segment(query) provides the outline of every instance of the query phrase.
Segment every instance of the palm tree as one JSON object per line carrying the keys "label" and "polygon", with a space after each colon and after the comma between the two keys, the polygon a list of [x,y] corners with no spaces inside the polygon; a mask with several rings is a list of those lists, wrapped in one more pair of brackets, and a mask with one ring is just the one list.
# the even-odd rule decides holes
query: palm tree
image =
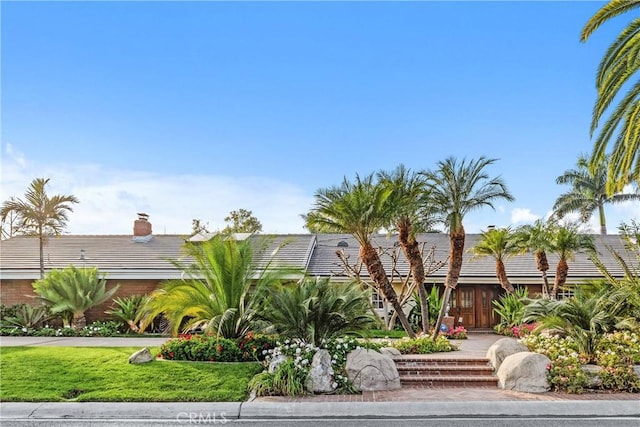
{"label": "palm tree", "polygon": [[518,239],[521,249],[521,253],[529,252],[533,252],[535,259],[537,268],[541,273],[543,281],[542,292],[543,297],[548,297],[549,293],[549,287],[548,278],[546,273],[549,269],[549,264],[546,251],[551,249],[551,226],[539,219],[531,225],[524,225],[518,228],[516,232],[519,236]]}
{"label": "palm tree", "polygon": [[551,292],[551,297],[555,299],[559,289],[563,287],[567,279],[569,268],[567,261],[574,259],[575,253],[581,250],[593,250],[594,246],[591,236],[579,233],[576,225],[568,225],[556,227],[552,233],[551,244],[551,250],[559,256],[559,260],[556,269],[554,284],[553,288]]}
{"label": "palm tree", "polygon": [[371,278],[380,292],[396,311],[399,320],[409,336],[413,338],[415,335],[399,301],[397,294],[390,282],[378,253],[372,244],[371,236],[387,224],[390,213],[390,205],[389,201],[392,191],[380,185],[375,185],[372,174],[362,178],[357,175],[354,183],[350,182],[345,178],[342,185],[318,190],[315,195],[315,205],[308,214],[304,216],[307,228],[312,231],[324,232],[348,233],[353,235],[360,245],[359,255]]}
{"label": "palm tree", "polygon": [[100,275],[96,268],[78,268],[71,266],[61,270],[52,270],[43,278],[33,283],[34,290],[38,297],[49,306],[52,313],[69,313],[73,316],[69,319],[63,317],[64,324],[78,330],[86,325],[85,312],[93,307],[109,300],[118,289],[118,285],[109,290],[106,289],[106,278]]}
{"label": "palm tree", "polygon": [[222,235],[217,235],[208,241],[197,243],[187,243],[186,248],[189,264],[175,260],[174,265],[184,272],[183,279],[167,281],[150,295],[139,329],[143,331],[158,315],[163,314],[168,321],[174,336],[181,330],[188,331],[199,328],[212,332],[223,338],[238,338],[243,336],[253,328],[262,289],[279,283],[289,271],[271,268],[270,263],[265,266],[258,265],[252,240],[235,241]]}
{"label": "palm tree", "polygon": [[489,256],[495,259],[496,265],[496,276],[502,288],[510,294],[514,292],[514,286],[509,282],[504,263],[505,259],[517,254],[521,251],[517,235],[513,233],[509,227],[505,228],[492,229],[482,233],[480,241],[470,249],[476,258]]}
{"label": "palm tree", "polygon": [[598,211],[601,234],[607,235],[604,204],[613,204],[636,200],[640,200],[640,193],[608,195],[606,187],[607,177],[607,157],[592,168],[589,167],[589,159],[585,156],[579,156],[576,169],[569,169],[556,179],[556,184],[568,184],[572,186],[570,191],[559,196],[554,205],[554,215],[560,218],[571,212],[580,212],[582,222],[588,222],[594,211]]}
{"label": "palm tree", "polygon": [[285,337],[302,339],[319,347],[323,341],[349,333],[359,333],[372,327],[379,323],[370,309],[370,292],[360,289],[352,284],[331,283],[328,278],[306,278],[299,283],[274,287],[266,289],[265,298],[260,310],[260,318],[266,321],[273,326],[278,334]]}
{"label": "palm tree", "polygon": [[40,277],[44,278],[44,246],[47,235],[59,235],[65,227],[68,219],[66,214],[73,211],[71,204],[78,203],[77,197],[70,195],[55,195],[51,197],[47,195],[45,187],[49,182],[48,178],[37,178],[32,181],[25,195],[25,200],[12,198],[4,202],[0,211],[0,221],[4,222],[13,215],[17,215],[19,228],[24,234],[38,235],[39,241],[40,271]]}
{"label": "palm tree", "polygon": [[494,163],[497,159],[488,159],[483,156],[476,160],[458,162],[453,156],[439,162],[436,170],[423,172],[427,180],[430,203],[439,209],[440,219],[445,225],[449,231],[450,243],[449,265],[445,282],[444,301],[436,325],[434,333],[434,340],[437,338],[443,317],[451,295],[452,290],[456,288],[462,265],[465,241],[465,230],[463,224],[463,220],[466,214],[486,206],[494,208],[493,202],[502,199],[513,201],[513,197],[500,177],[490,178],[484,169]]}
{"label": "palm tree", "polygon": [[416,238],[417,233],[431,231],[432,215],[428,210],[426,184],[422,175],[413,173],[400,164],[393,172],[378,172],[380,183],[391,191],[391,195],[389,201],[391,205],[391,216],[389,220],[388,228],[397,230],[399,243],[409,263],[413,286],[417,289],[420,303],[423,333],[427,333],[429,329],[429,311],[428,298],[424,282],[425,278],[424,262],[420,248]]}
{"label": "palm tree", "polygon": [[[607,184],[607,193],[611,195],[622,190],[625,185],[630,182],[640,183],[640,81],[635,81],[618,103],[602,127],[595,141],[591,166],[595,169],[604,157],[608,144],[615,138],[608,167]],[[608,49],[600,63],[596,77],[597,98],[594,107],[591,128],[592,136],[598,127],[603,116],[614,100],[620,89],[632,80],[639,68],[638,51],[640,47],[640,18],[635,18],[618,36]],[[640,6],[640,0],[611,0],[597,11],[585,25],[581,34],[581,41],[585,42],[598,27],[613,18]]]}

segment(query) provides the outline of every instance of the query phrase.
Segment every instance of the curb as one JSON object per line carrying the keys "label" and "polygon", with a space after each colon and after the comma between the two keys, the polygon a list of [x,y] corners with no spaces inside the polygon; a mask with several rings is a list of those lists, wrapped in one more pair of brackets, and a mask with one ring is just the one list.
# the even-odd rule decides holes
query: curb
{"label": "curb", "polygon": [[525,402],[465,401],[461,402],[255,402],[121,402],[116,403],[98,402],[67,402],[63,403],[43,402],[0,402],[0,421],[31,420],[116,420],[120,419],[135,420],[169,420],[178,421],[192,418],[210,420],[239,420],[280,419],[284,420],[345,419],[398,419],[419,418],[424,419],[497,417],[514,418],[566,418],[619,417],[640,419],[640,401],[577,401]]}

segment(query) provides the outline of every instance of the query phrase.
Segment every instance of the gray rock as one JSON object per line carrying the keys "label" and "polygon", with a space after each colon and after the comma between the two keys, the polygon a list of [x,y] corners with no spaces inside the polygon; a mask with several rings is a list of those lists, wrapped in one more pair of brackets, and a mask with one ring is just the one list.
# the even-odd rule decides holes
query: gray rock
{"label": "gray rock", "polygon": [[312,360],[310,370],[305,383],[305,386],[308,391],[315,393],[328,393],[333,391],[336,389],[337,385],[334,380],[334,371],[331,365],[331,354],[325,349],[321,349],[316,352]]}
{"label": "gray rock", "polygon": [[505,358],[513,354],[523,352],[527,352],[528,348],[516,339],[507,337],[497,340],[488,350],[486,356],[489,360],[490,365],[497,371],[499,369]]}
{"label": "gray rock", "polygon": [[392,357],[401,355],[401,353],[398,349],[391,347],[385,347],[380,349],[380,353],[384,355],[387,355]]}
{"label": "gray rock", "polygon": [[603,368],[599,366],[595,365],[582,365],[581,367],[583,371],[588,375],[589,381],[587,385],[588,388],[597,388],[602,385],[602,381],[599,375]]}
{"label": "gray rock", "polygon": [[347,355],[346,369],[348,377],[354,385],[354,386],[363,391],[369,391],[392,390],[400,388],[400,378],[394,361],[390,356],[381,354],[373,350],[365,349],[356,349]]}
{"label": "gray rock", "polygon": [[506,390],[513,390],[525,392],[536,393],[544,392],[549,390],[550,386],[547,379],[547,368],[551,363],[550,359],[541,354],[532,352],[520,352],[506,357],[497,372],[498,382],[498,388]]}
{"label": "gray rock", "polygon": [[268,367],[268,373],[273,373],[277,370],[279,366],[287,360],[287,356],[280,354],[271,359],[271,360]]}
{"label": "gray rock", "polygon": [[145,348],[142,349],[132,354],[129,358],[129,363],[132,364],[138,364],[151,362],[154,359],[149,349],[145,347]]}

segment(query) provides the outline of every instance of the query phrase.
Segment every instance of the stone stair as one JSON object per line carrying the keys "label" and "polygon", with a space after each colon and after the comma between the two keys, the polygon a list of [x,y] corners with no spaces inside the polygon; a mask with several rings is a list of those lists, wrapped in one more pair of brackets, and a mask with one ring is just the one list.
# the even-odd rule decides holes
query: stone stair
{"label": "stone stair", "polygon": [[448,358],[434,357],[430,355],[402,355],[393,357],[402,383],[402,387],[497,387],[498,380],[494,373],[493,368],[488,364],[489,360],[485,358]]}

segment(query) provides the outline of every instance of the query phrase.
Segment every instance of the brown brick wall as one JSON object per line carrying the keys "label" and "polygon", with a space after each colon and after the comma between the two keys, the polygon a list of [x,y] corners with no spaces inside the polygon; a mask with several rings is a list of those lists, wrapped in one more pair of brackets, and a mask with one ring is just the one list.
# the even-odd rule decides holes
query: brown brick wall
{"label": "brown brick wall", "polygon": [[[33,292],[32,281],[28,280],[0,280],[0,303],[9,306],[20,303],[33,304],[35,293]],[[113,297],[124,297],[132,295],[151,293],[158,285],[162,281],[156,280],[107,280],[107,289],[113,288],[117,283],[121,286]],[[88,323],[109,318],[104,312],[112,306],[112,300],[91,309],[85,313]]]}

